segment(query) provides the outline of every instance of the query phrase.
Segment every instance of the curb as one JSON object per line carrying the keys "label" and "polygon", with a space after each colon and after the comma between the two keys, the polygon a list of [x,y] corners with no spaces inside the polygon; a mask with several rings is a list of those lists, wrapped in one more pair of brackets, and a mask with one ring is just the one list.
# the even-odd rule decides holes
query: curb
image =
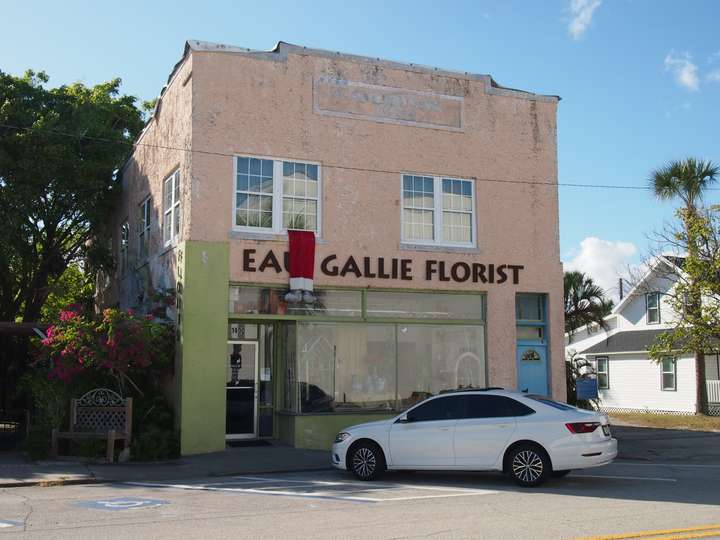
{"label": "curb", "polygon": [[0,488],[34,487],[47,487],[71,485],[86,485],[102,483],[104,481],[94,478],[87,477],[89,478],[71,479],[37,480],[29,481],[5,482],[0,484]]}

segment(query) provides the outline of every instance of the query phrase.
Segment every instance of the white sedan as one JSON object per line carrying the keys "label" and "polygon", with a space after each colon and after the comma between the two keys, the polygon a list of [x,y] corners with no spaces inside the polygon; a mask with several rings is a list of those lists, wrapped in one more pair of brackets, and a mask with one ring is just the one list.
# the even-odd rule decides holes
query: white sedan
{"label": "white sedan", "polygon": [[581,409],[543,397],[491,388],[482,390],[454,391],[429,398],[394,418],[352,426],[338,433],[332,448],[332,464],[337,468],[350,471],[360,480],[373,480],[387,470],[445,470],[502,471],[508,473],[522,486],[537,486],[550,477],[561,477],[573,470],[609,464],[617,456],[617,440],[611,437],[606,414]]}

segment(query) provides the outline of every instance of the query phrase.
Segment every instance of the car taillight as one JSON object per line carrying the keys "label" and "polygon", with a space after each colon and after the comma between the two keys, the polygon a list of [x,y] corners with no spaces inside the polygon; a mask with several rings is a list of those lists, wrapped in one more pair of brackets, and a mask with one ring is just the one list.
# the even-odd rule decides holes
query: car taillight
{"label": "car taillight", "polygon": [[596,430],[602,424],[599,422],[580,422],[576,423],[567,423],[565,424],[567,428],[571,433],[576,434],[590,433]]}

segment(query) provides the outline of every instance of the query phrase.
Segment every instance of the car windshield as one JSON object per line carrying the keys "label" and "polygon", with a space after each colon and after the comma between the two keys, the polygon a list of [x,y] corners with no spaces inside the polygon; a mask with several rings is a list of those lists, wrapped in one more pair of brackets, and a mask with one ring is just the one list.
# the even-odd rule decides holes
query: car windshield
{"label": "car windshield", "polygon": [[528,395],[527,397],[533,400],[555,408],[561,410],[566,411],[575,410],[575,407],[571,406],[567,404],[556,401],[543,396],[535,395]]}

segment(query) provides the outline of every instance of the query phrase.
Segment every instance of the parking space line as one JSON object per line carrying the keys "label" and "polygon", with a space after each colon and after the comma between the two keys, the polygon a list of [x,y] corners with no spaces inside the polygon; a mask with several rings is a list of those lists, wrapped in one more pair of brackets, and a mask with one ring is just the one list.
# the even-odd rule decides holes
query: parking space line
{"label": "parking space line", "polygon": [[634,480],[652,481],[665,482],[677,482],[677,479],[670,478],[652,477],[625,476],[605,475],[595,475],[579,474],[575,474],[570,476],[573,478],[582,478],[611,479]]}
{"label": "parking space line", "polygon": [[[223,483],[217,482],[206,484],[178,484],[143,482],[129,482],[125,484],[143,487],[156,487],[189,490],[255,494],[291,497],[374,503],[484,495],[499,493],[491,490],[424,485],[353,482],[341,482],[285,479],[281,478],[234,477],[235,480],[250,480],[252,487],[234,486],[232,481]],[[427,494],[393,496],[393,492],[406,490],[431,491],[435,493]],[[346,491],[326,491],[321,488],[348,487]],[[377,496],[361,495],[368,492],[377,492]],[[382,492],[388,496],[381,497]]]}

